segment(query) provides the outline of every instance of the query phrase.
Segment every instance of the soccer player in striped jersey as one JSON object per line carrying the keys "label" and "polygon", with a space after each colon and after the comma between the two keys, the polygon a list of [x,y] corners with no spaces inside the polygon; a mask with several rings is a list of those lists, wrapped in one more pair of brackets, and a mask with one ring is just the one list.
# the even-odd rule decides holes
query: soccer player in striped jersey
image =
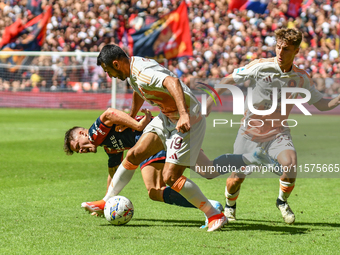
{"label": "soccer player in striped jersey", "polygon": [[[253,87],[252,100],[254,108],[258,110],[264,110],[271,109],[273,102],[273,88],[277,88],[279,95],[281,89],[287,87],[294,87],[307,89],[310,93],[311,97],[308,103],[315,106],[318,110],[323,111],[330,110],[339,105],[340,96],[333,99],[325,99],[321,93],[314,88],[312,80],[306,71],[300,69],[293,64],[294,58],[299,51],[299,47],[302,40],[302,33],[295,29],[283,28],[275,31],[277,43],[276,44],[276,57],[272,58],[254,60],[244,67],[235,69],[233,73],[222,80],[220,84],[227,84],[234,85],[250,80],[250,86]],[[270,115],[255,115],[246,107],[243,120],[246,124],[241,126],[234,144],[234,153],[244,153],[248,152],[256,147],[262,147],[267,151],[268,155],[279,162],[284,168],[284,172],[280,179],[280,185],[279,194],[276,203],[277,208],[281,211],[282,217],[287,224],[292,224],[295,220],[295,216],[287,201],[295,185],[296,174],[297,157],[290,133],[290,128],[280,124],[283,120],[287,119],[293,105],[287,105],[286,110],[286,115],[281,114],[280,96],[278,99],[276,111]],[[226,199],[225,215],[231,220],[235,220],[236,206],[236,200],[239,194],[242,182],[243,182],[247,174],[239,173],[232,173],[227,180],[225,193]],[[209,113],[213,102],[209,98],[207,104]],[[290,99],[298,97],[298,93],[291,93],[289,96]],[[216,90],[221,94],[227,89],[220,88]],[[248,103],[249,94],[245,100]],[[251,119],[252,125],[247,125]],[[267,119],[274,121],[264,121]]]}
{"label": "soccer player in striped jersey", "polygon": [[[79,153],[96,153],[98,145],[103,147],[108,156],[108,169],[109,173],[107,181],[107,190],[116,171],[123,159],[123,152],[134,146],[143,133],[142,131],[151,120],[151,113],[147,110],[141,110],[145,113],[145,117],[138,116],[134,119],[127,114],[116,109],[109,108],[97,119],[89,129],[77,126],[70,129],[65,133],[64,146],[64,151],[71,156],[74,152]],[[150,198],[155,201],[159,201],[184,207],[196,208],[177,192],[173,190],[163,182],[162,171],[165,162],[166,152],[162,150],[144,161],[140,165],[142,176]],[[102,215],[105,204],[104,200],[82,203],[82,207],[94,215]],[[209,200],[215,208],[222,212],[223,206],[217,201]],[[117,125],[123,125],[128,128],[121,132],[116,131]],[[125,183],[126,179],[121,181]]]}

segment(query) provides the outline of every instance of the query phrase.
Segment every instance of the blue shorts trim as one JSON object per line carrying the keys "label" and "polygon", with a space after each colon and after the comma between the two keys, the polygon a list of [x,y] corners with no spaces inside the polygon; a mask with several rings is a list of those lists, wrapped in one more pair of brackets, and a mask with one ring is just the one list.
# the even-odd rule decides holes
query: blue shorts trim
{"label": "blue shorts trim", "polygon": [[142,169],[146,166],[152,163],[165,163],[166,155],[166,151],[163,150],[159,152],[147,159],[143,161],[140,165],[140,169]]}

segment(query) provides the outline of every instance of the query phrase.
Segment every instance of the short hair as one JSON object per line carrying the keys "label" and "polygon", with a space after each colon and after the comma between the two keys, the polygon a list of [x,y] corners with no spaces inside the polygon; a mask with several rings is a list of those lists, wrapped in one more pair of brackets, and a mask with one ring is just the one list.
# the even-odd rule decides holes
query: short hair
{"label": "short hair", "polygon": [[302,32],[296,29],[288,28],[282,28],[280,29],[275,31],[276,39],[276,41],[281,40],[285,41],[287,44],[294,45],[297,49],[300,45],[303,37]]}
{"label": "short hair", "polygon": [[75,139],[76,135],[76,130],[79,129],[84,129],[83,127],[75,126],[74,127],[70,129],[65,132],[64,145],[64,152],[68,155],[72,155],[74,153],[71,149],[70,142]]}
{"label": "short hair", "polygon": [[107,66],[113,67],[112,64],[112,62],[116,60],[120,60],[124,58],[128,58],[127,54],[118,46],[116,45],[105,45],[100,52],[100,53],[97,58],[97,66],[101,66],[102,63],[106,65]]}

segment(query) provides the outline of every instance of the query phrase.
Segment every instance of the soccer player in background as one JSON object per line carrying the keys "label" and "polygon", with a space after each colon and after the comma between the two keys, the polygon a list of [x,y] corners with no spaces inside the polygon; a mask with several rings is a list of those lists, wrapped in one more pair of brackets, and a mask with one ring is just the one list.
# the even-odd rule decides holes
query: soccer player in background
{"label": "soccer player in background", "polygon": [[[234,70],[232,74],[222,79],[221,84],[227,84],[234,85],[250,80],[250,87],[253,87],[252,99],[255,110],[264,110],[271,109],[272,103],[273,88],[277,88],[279,94],[281,88],[290,87],[295,87],[307,89],[310,93],[311,97],[308,103],[315,106],[318,110],[323,111],[331,110],[340,104],[340,96],[333,99],[325,99],[321,93],[314,88],[312,80],[306,71],[300,69],[293,64],[294,58],[299,51],[299,47],[302,40],[302,33],[295,29],[283,28],[275,31],[276,37],[276,57],[272,58],[254,60],[246,66]],[[280,102],[279,99],[276,111],[270,115],[254,115],[246,106],[243,120],[246,126],[241,125],[234,144],[234,153],[245,153],[250,151],[257,147],[261,147],[266,150],[269,156],[276,160],[283,166],[284,172],[280,179],[280,186],[279,193],[276,203],[277,208],[281,211],[282,217],[287,224],[292,224],[295,220],[295,216],[287,201],[295,185],[297,160],[297,156],[290,133],[290,129],[281,125],[281,121],[287,119],[293,105],[287,105],[286,115],[282,115]],[[227,180],[225,192],[226,199],[225,214],[229,220],[236,220],[236,201],[238,197],[242,183],[246,177],[247,173],[239,173],[233,172]],[[209,98],[207,104],[210,113],[213,101]],[[223,88],[217,88],[219,95],[227,89]],[[292,93],[289,98],[296,98],[299,93]],[[252,127],[248,126],[249,120],[252,120]],[[272,118],[277,121],[264,121]],[[249,94],[245,100],[248,103]],[[261,119],[265,123],[261,126]]]}

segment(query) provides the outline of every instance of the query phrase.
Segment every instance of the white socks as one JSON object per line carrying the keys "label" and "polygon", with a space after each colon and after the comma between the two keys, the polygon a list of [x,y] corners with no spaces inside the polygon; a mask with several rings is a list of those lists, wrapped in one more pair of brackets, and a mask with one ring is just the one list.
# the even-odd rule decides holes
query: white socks
{"label": "white socks", "polygon": [[295,182],[291,183],[282,181],[280,179],[280,187],[279,194],[278,198],[281,200],[286,202],[291,193],[295,186]]}
{"label": "white socks", "polygon": [[202,211],[203,211],[208,218],[212,216],[221,213],[216,209],[215,209],[204,195],[196,184],[189,179],[187,178],[182,188],[179,192],[182,196],[186,198],[191,204],[195,206]]}
{"label": "white socks", "polygon": [[118,168],[111,181],[111,183],[108,189],[107,193],[103,199],[105,202],[110,198],[119,194],[122,189],[128,184],[132,177],[135,172],[135,170],[128,170],[121,164]]}
{"label": "white socks", "polygon": [[240,189],[233,194],[230,194],[227,189],[227,187],[225,187],[225,188],[226,204],[231,207],[235,205],[236,203],[236,199],[237,199],[240,192]]}

